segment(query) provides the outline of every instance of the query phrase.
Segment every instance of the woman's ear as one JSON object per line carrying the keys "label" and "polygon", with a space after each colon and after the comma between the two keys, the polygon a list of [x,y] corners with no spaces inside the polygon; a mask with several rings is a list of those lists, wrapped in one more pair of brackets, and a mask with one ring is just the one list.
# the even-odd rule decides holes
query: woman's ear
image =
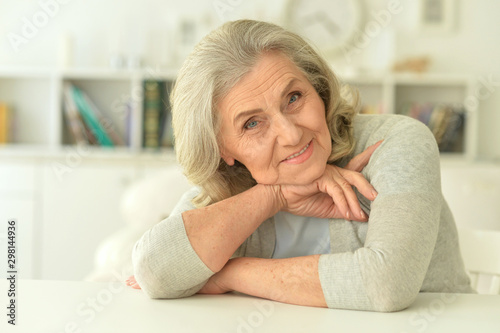
{"label": "woman's ear", "polygon": [[234,158],[225,156],[224,154],[221,154],[222,159],[225,161],[227,165],[232,166],[236,163],[235,162]]}
{"label": "woman's ear", "polygon": [[235,164],[235,159],[229,156],[228,155],[223,147],[219,147],[220,152],[221,156],[221,157],[225,162],[227,165],[232,166]]}

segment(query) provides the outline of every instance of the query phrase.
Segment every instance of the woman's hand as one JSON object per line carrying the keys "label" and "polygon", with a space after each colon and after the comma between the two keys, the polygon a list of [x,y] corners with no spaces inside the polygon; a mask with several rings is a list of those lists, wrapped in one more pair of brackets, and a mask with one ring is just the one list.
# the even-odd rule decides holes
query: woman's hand
{"label": "woman's hand", "polygon": [[136,277],[132,275],[126,280],[125,281],[126,285],[131,287],[135,289],[141,289],[141,288],[137,282],[135,278]]}
{"label": "woman's hand", "polygon": [[346,165],[345,169],[327,164],[324,174],[312,183],[308,185],[281,185],[279,191],[283,205],[282,210],[289,212],[296,215],[311,216],[322,218],[345,218],[350,220],[363,221],[367,221],[367,216],[362,210],[352,187],[355,186],[362,195],[371,200],[375,199],[377,192],[369,182],[359,173],[367,164],[372,154],[382,141],[380,141],[369,147],[363,152],[356,156]]}

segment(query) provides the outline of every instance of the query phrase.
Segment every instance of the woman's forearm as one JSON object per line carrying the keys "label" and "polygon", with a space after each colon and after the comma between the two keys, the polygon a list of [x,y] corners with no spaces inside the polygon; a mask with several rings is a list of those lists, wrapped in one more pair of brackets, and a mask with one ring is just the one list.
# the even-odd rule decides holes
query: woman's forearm
{"label": "woman's forearm", "polygon": [[278,301],[291,304],[321,307],[327,307],[320,282],[318,272],[318,267],[319,255],[307,256],[283,259],[239,258],[231,259],[225,267],[218,274],[219,283],[232,290],[259,297]]}
{"label": "woman's forearm", "polygon": [[273,186],[258,185],[242,193],[209,206],[184,212],[182,215],[187,235],[192,246],[200,258],[212,271],[217,272],[222,269],[229,259],[241,244],[258,228],[261,223],[278,212],[281,206],[278,194],[279,189]]}

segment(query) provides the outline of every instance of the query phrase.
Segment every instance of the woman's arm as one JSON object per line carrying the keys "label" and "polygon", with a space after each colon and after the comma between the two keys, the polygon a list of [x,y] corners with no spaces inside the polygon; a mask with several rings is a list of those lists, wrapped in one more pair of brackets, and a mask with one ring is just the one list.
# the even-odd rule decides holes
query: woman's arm
{"label": "woman's arm", "polygon": [[258,184],[247,191],[209,206],[184,212],[182,216],[188,238],[193,248],[208,268],[214,272],[220,271],[238,248],[260,225],[264,221],[277,213],[281,206],[276,187]]}
{"label": "woman's arm", "polygon": [[[231,291],[236,291],[255,296],[291,304],[320,307],[327,307],[318,275],[318,265],[319,255],[314,255],[284,259],[267,259],[242,257],[229,260],[222,270],[212,276],[198,293],[205,294],[219,294]],[[135,289],[142,289],[133,275],[126,280],[126,284]]]}
{"label": "woman's arm", "polygon": [[283,259],[239,258],[231,259],[220,272],[212,276],[207,283],[198,293],[217,294],[232,291],[236,291],[255,296],[291,304],[320,307],[327,307],[318,274],[318,265],[319,255],[307,256]]}

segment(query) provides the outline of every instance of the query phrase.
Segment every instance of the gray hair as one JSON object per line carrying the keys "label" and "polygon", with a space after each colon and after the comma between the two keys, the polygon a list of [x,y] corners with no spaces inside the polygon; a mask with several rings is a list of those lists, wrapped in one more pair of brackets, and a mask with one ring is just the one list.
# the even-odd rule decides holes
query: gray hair
{"label": "gray hair", "polygon": [[178,75],[171,97],[176,154],[188,180],[201,189],[200,194],[192,202],[198,207],[203,207],[240,193],[254,186],[256,182],[244,165],[236,162],[234,166],[229,166],[221,159],[218,136],[220,128],[220,121],[217,105],[237,82],[255,65],[263,54],[269,51],[279,51],[290,59],[306,76],[324,102],[326,111],[326,118],[332,141],[332,151],[328,161],[332,163],[351,153],[354,147],[352,121],[358,109],[358,94],[347,86],[342,86],[327,63],[306,41],[296,34],[270,23],[250,20],[240,20],[226,23],[203,38],[186,59]]}

